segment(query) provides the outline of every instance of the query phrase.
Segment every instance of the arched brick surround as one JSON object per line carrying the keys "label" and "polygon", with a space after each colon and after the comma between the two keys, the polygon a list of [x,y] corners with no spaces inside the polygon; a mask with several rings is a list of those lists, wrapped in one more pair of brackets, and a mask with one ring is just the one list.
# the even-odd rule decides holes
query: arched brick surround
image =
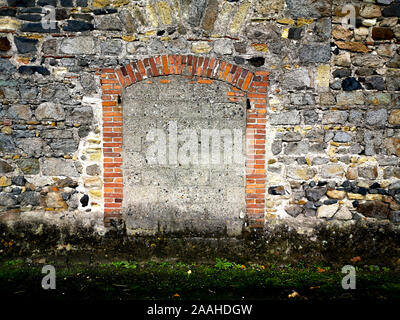
{"label": "arched brick surround", "polygon": [[123,199],[122,148],[123,139],[122,132],[123,119],[122,114],[121,98],[122,90],[130,85],[144,80],[149,81],[154,77],[172,75],[180,75],[193,78],[205,83],[215,80],[225,81],[235,87],[238,93],[246,95],[251,107],[247,107],[246,128],[246,144],[253,146],[247,154],[246,165],[246,216],[249,228],[263,228],[265,211],[265,190],[266,181],[265,148],[267,100],[268,72],[264,71],[251,72],[243,68],[212,57],[172,55],[162,55],[134,61],[124,66],[113,68],[106,68],[99,70],[102,93],[103,125],[104,187],[103,186],[105,224],[108,225],[111,219],[120,219]]}

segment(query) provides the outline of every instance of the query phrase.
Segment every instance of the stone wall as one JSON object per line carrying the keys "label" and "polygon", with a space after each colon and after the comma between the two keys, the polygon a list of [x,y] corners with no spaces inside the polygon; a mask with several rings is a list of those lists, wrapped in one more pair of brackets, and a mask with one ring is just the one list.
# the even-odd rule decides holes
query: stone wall
{"label": "stone wall", "polygon": [[[339,0],[314,1],[310,0],[207,0],[130,1],[126,0],[0,0],[0,172],[0,213],[22,214],[27,211],[54,211],[72,214],[104,212],[104,114],[104,101],[99,76],[103,68],[116,68],[141,59],[163,55],[212,57],[254,72],[269,71],[265,143],[265,211],[261,217],[268,227],[280,221],[289,221],[300,229],[308,229],[322,222],[370,220],[398,224],[400,220],[400,102],[399,98],[400,86],[400,2],[396,0],[343,1]],[[42,6],[55,6],[54,24],[46,29],[42,23]],[[344,6],[353,4],[356,17],[354,29],[342,23]],[[247,113],[255,108],[256,102],[251,100]],[[124,105],[118,96],[117,105]]]}

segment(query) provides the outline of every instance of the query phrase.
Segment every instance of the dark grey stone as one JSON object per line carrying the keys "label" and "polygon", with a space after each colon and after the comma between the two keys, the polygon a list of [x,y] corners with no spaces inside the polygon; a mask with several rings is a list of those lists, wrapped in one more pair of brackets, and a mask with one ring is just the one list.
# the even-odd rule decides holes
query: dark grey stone
{"label": "dark grey stone", "polygon": [[342,89],[345,91],[350,91],[362,89],[362,87],[360,83],[354,78],[352,77],[348,77],[342,81]]}
{"label": "dark grey stone", "polygon": [[17,48],[18,52],[19,53],[23,54],[25,53],[36,52],[36,46],[38,42],[38,40],[21,37],[14,37],[14,42]]}
{"label": "dark grey stone", "polygon": [[18,19],[27,21],[31,21],[36,22],[41,21],[42,17],[41,15],[37,14],[21,14],[17,16]]}
{"label": "dark grey stone", "polygon": [[195,27],[199,26],[205,10],[207,2],[206,0],[194,0],[191,2],[190,9],[188,22],[191,26]]}
{"label": "dark grey stone", "polygon": [[13,177],[12,178],[12,184],[15,185],[20,186],[24,186],[26,182],[26,180],[24,176],[15,176]]}
{"label": "dark grey stone", "polygon": [[35,5],[35,0],[7,0],[8,6],[11,7],[34,7]]}
{"label": "dark grey stone", "polygon": [[75,152],[78,148],[79,144],[79,142],[71,139],[64,139],[60,140],[56,140],[52,142],[49,144],[52,150],[58,155],[70,154]]}
{"label": "dark grey stone", "polygon": [[12,166],[7,163],[6,161],[0,160],[0,174],[3,174],[8,173],[12,171],[13,171],[13,170]]}
{"label": "dark grey stone", "polygon": [[0,58],[0,74],[11,74],[15,72],[16,68],[14,65],[12,65],[10,61],[6,58]]}
{"label": "dark grey stone", "polygon": [[382,10],[382,15],[385,17],[400,17],[400,3],[396,2],[398,3],[394,3],[388,7],[384,8],[383,12]]}
{"label": "dark grey stone", "polygon": [[41,66],[21,66],[18,68],[18,72],[24,75],[32,75],[36,73],[38,73],[44,75],[50,75],[50,71],[46,68]]}
{"label": "dark grey stone", "polygon": [[16,14],[17,10],[13,8],[0,8],[0,16],[5,16],[14,17]]}
{"label": "dark grey stone", "polygon": [[67,23],[63,28],[64,31],[73,32],[77,32],[90,31],[94,29],[94,25],[91,23],[85,21],[75,20],[68,20]]}
{"label": "dark grey stone", "polygon": [[21,169],[23,173],[30,175],[37,174],[39,173],[40,169],[39,161],[36,159],[27,158],[24,158],[17,160],[17,166]]}
{"label": "dark grey stone", "polygon": [[88,205],[89,201],[89,196],[87,195],[85,195],[81,197],[80,201],[82,205],[82,207],[86,207]]}
{"label": "dark grey stone", "polygon": [[15,206],[17,203],[17,199],[14,195],[7,193],[2,192],[1,194],[0,192],[0,206],[11,207]]}
{"label": "dark grey stone", "polygon": [[56,22],[54,22],[55,28],[47,28],[49,29],[44,28],[42,24],[40,23],[28,23],[22,24],[21,28],[21,32],[28,32],[47,33],[59,33],[60,31],[60,30]]}
{"label": "dark grey stone", "polygon": [[303,28],[299,28],[293,27],[295,28],[290,28],[289,31],[288,38],[291,39],[296,40],[300,40],[302,38]]}
{"label": "dark grey stone", "polygon": [[21,206],[25,206],[29,205],[34,206],[38,206],[40,202],[40,194],[37,192],[31,191],[27,191],[20,194],[19,198]]}
{"label": "dark grey stone", "polygon": [[381,91],[385,90],[385,82],[383,78],[378,76],[372,76],[374,77],[370,77],[365,80],[365,88],[369,90],[373,89]]}
{"label": "dark grey stone", "polygon": [[291,216],[293,217],[297,217],[298,215],[302,213],[303,209],[299,206],[287,206],[284,208],[286,212],[287,213]]}
{"label": "dark grey stone", "polygon": [[327,188],[325,187],[319,187],[315,188],[310,188],[306,190],[306,195],[307,199],[314,202],[318,201],[326,194]]}
{"label": "dark grey stone", "polygon": [[343,69],[338,69],[333,72],[333,76],[336,78],[340,78],[349,77],[351,74],[351,69],[341,68]]}
{"label": "dark grey stone", "polygon": [[300,49],[300,53],[299,57],[301,62],[304,63],[322,63],[326,62],[330,60],[331,53],[331,49],[329,44],[323,44],[315,43],[313,44],[309,44],[303,45]]}
{"label": "dark grey stone", "polygon": [[0,133],[0,152],[15,152],[15,144],[11,136],[6,135],[2,133]]}

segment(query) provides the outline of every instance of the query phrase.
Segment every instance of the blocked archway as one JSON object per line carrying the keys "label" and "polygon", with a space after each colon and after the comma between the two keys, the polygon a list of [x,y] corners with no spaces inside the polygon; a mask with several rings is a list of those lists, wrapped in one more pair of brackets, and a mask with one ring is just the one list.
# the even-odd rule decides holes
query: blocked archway
{"label": "blocked archway", "polygon": [[265,160],[265,128],[267,112],[267,100],[268,72],[263,71],[251,72],[243,68],[212,57],[187,56],[175,55],[163,55],[138,60],[117,68],[104,68],[99,71],[102,93],[103,123],[103,138],[104,184],[103,191],[105,224],[108,225],[111,219],[121,219],[124,196],[124,180],[122,167],[123,163],[122,151],[123,143],[123,111],[121,97],[124,89],[141,81],[151,81],[156,77],[175,75],[185,76],[197,81],[223,81],[231,85],[236,89],[230,93],[235,100],[235,95],[245,96],[247,100],[246,121],[246,145],[251,146],[246,155],[246,170],[245,185],[246,219],[248,226],[253,229],[264,228],[265,202],[266,169]]}

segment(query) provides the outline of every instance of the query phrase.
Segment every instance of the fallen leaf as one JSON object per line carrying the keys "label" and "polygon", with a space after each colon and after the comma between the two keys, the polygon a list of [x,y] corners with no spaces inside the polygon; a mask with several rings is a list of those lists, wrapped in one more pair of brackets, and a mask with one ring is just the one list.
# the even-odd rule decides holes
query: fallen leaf
{"label": "fallen leaf", "polygon": [[181,296],[177,293],[176,293],[172,296],[175,297],[179,297]]}
{"label": "fallen leaf", "polygon": [[319,270],[317,270],[319,273],[326,272],[326,269],[325,269],[318,267],[317,269]]}
{"label": "fallen leaf", "polygon": [[319,286],[314,286],[316,287],[312,287],[308,288],[311,290],[318,289],[321,287]]}
{"label": "fallen leaf", "polygon": [[294,291],[293,292],[293,293],[288,295],[289,298],[293,298],[298,297],[300,296],[298,292]]}
{"label": "fallen leaf", "polygon": [[357,256],[350,259],[350,261],[354,263],[357,262],[361,261],[361,257],[359,256]]}

